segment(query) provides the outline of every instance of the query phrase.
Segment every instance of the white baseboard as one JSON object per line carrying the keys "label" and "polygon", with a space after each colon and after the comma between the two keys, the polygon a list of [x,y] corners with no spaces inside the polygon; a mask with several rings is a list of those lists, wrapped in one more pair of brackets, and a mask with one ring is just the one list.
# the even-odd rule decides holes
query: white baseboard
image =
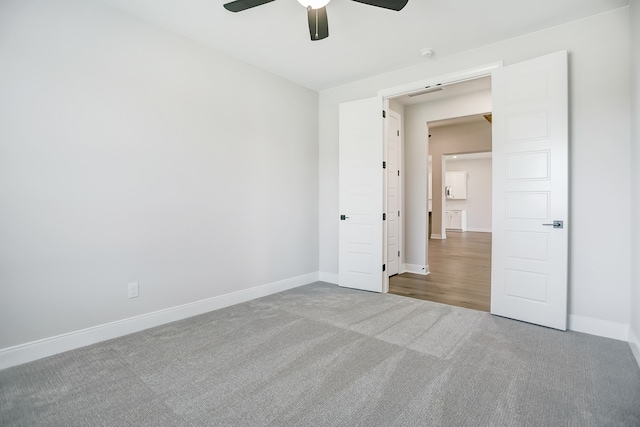
{"label": "white baseboard", "polygon": [[0,370],[49,356],[140,331],[157,326],[208,312],[315,282],[319,280],[319,272],[312,273],[235,292],[149,313],[48,338],[7,348],[0,349]]}
{"label": "white baseboard", "polygon": [[429,267],[428,265],[401,264],[401,269],[403,273],[406,272],[417,274],[426,275],[430,274]]}
{"label": "white baseboard", "polygon": [[332,273],[323,272],[319,272],[319,279],[317,280],[333,284],[338,284],[338,274]]}
{"label": "white baseboard", "polygon": [[568,329],[578,332],[624,341],[628,341],[630,329],[628,324],[608,321],[587,317],[575,315],[568,315]]}
{"label": "white baseboard", "polygon": [[634,334],[633,330],[629,327],[629,334],[628,339],[630,347],[638,365],[640,368],[640,337]]}
{"label": "white baseboard", "polygon": [[492,231],[492,229],[482,228],[467,228],[466,231],[473,232],[480,232],[491,233]]}
{"label": "white baseboard", "polygon": [[441,240],[446,239],[446,235],[443,236],[442,234],[436,234],[432,233],[430,238],[432,239],[436,239]]}

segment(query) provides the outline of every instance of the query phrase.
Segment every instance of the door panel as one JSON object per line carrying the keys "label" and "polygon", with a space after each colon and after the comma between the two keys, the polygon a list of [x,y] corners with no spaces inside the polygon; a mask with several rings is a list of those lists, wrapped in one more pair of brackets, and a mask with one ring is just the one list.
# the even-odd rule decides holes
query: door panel
{"label": "door panel", "polygon": [[[493,109],[493,222],[491,313],[566,331],[567,317],[567,277],[568,243],[566,223],[568,216],[568,117],[567,52],[563,51],[493,71],[492,85]],[[565,228],[549,226],[555,219],[564,221]]]}
{"label": "door panel", "polygon": [[386,162],[387,180],[387,269],[388,277],[399,273],[399,257],[398,252],[400,249],[399,222],[400,190],[399,186],[400,182],[399,174],[400,148],[399,140],[400,120],[399,116],[391,111],[387,115],[387,158]]}
{"label": "door panel", "polygon": [[383,136],[382,101],[380,97],[367,99],[340,104],[339,111],[339,208],[340,212],[339,227],[339,273],[338,282],[340,286],[370,291],[383,292],[383,284],[384,234],[382,216],[384,209]]}

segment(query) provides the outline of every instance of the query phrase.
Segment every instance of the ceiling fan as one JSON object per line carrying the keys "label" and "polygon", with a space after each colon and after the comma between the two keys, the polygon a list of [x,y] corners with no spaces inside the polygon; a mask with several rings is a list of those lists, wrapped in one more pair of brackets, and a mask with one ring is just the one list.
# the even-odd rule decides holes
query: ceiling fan
{"label": "ceiling fan", "polygon": [[[310,35],[313,42],[328,37],[328,24],[326,6],[330,0],[298,0],[298,2],[307,8]],[[274,1],[275,0],[237,0],[224,4],[224,8],[232,12],[238,12]],[[375,6],[396,11],[400,11],[408,2],[408,0],[352,0],[360,3]]]}

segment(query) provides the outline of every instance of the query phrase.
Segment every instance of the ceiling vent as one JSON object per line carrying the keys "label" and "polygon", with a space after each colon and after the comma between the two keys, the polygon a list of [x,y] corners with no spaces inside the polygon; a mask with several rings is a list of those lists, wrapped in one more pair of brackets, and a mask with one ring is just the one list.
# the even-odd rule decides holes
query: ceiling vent
{"label": "ceiling vent", "polygon": [[438,86],[436,87],[428,87],[423,90],[408,94],[409,97],[413,97],[422,95],[435,92],[441,91],[444,89],[443,88]]}

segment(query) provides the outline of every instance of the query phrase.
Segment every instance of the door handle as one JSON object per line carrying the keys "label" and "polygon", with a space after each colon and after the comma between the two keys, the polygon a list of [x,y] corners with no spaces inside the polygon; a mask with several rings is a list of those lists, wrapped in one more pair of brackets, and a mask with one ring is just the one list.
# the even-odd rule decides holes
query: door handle
{"label": "door handle", "polygon": [[544,226],[553,226],[554,229],[563,229],[563,221],[559,220],[554,220],[553,223],[551,223],[541,224]]}

